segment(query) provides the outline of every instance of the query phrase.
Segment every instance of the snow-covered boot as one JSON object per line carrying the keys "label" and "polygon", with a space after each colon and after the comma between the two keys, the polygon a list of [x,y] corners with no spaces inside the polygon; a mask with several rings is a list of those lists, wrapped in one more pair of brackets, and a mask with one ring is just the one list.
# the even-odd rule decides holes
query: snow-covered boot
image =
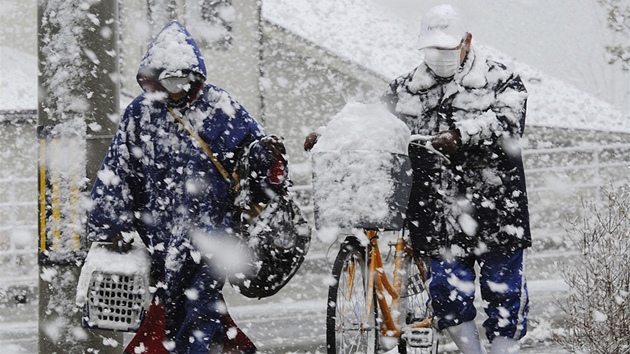
{"label": "snow-covered boot", "polygon": [[519,343],[517,340],[505,337],[496,337],[492,342],[491,354],[518,354],[520,347]]}
{"label": "snow-covered boot", "polygon": [[474,321],[468,321],[470,322],[465,322],[459,325],[447,328],[449,334],[461,352],[463,354],[487,354],[485,348],[481,344],[477,328]]}

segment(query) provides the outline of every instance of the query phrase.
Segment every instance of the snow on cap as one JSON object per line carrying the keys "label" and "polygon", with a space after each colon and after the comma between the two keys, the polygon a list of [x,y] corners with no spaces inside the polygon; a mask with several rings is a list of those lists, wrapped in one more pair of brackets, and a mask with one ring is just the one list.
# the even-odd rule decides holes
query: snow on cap
{"label": "snow on cap", "polygon": [[455,48],[460,44],[466,33],[457,9],[450,5],[446,4],[442,4],[433,7],[426,12],[421,21],[421,31],[419,37],[419,49],[430,47],[447,48]]}

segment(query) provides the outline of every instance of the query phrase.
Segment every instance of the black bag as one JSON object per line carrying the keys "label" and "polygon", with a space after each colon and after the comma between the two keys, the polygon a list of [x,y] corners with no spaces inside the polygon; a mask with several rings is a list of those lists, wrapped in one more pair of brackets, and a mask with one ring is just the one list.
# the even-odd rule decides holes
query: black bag
{"label": "black bag", "polygon": [[311,238],[311,227],[302,215],[300,210],[289,194],[284,195],[278,195],[268,203],[261,213],[249,221],[246,231],[241,232],[240,236],[256,256],[249,264],[249,272],[229,275],[229,282],[243,295],[250,298],[261,298],[274,295],[288,283],[298,270],[302,264],[310,246]]}
{"label": "black bag", "polygon": [[[310,246],[311,238],[311,228],[287,189],[289,181],[279,191],[273,192],[269,190],[261,193],[266,187],[264,179],[253,177],[266,174],[258,171],[250,164],[257,158],[248,147],[238,163],[236,170],[239,177],[239,190],[238,195],[235,199],[235,229],[238,235],[256,257],[248,263],[248,271],[236,274],[229,274],[228,278],[232,286],[245,296],[251,298],[262,298],[274,295],[288,283],[298,270],[302,264]],[[267,196],[267,200],[260,202],[261,195]]]}

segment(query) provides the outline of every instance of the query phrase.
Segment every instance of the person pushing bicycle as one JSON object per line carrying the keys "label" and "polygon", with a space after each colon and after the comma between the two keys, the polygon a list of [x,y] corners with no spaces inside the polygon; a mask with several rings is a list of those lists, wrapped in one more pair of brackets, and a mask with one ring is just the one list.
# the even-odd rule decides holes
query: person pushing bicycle
{"label": "person pushing bicycle", "polygon": [[492,353],[519,353],[519,341],[527,332],[528,296],[523,266],[525,249],[531,246],[527,193],[520,145],[525,123],[527,92],[519,76],[500,63],[484,58],[472,43],[472,34],[466,30],[456,9],[449,5],[440,5],[430,9],[422,18],[419,47],[425,59],[414,70],[392,81],[381,99],[393,113],[407,124],[413,134],[433,135],[432,146],[449,157],[450,165],[425,149],[412,145],[409,152],[414,176],[406,223],[416,255],[425,254],[431,258],[431,277],[428,283],[433,308],[439,329],[446,329],[463,354],[486,353],[480,342],[475,322],[476,310],[473,303],[475,292],[475,263],[479,264],[481,293],[488,317],[483,324],[487,337],[492,344]]}
{"label": "person pushing bicycle", "polygon": [[[433,7],[423,15],[418,44],[424,59],[417,68],[390,83],[381,100],[393,114],[407,124],[412,134],[432,136],[429,148],[411,143],[409,151],[413,172],[413,183],[405,221],[416,256],[430,257],[431,274],[428,283],[434,315],[439,330],[446,330],[463,354],[487,353],[481,343],[475,322],[476,310],[474,305],[476,272],[475,263],[479,264],[481,293],[488,317],[483,324],[492,347],[491,354],[507,353],[516,354],[519,350],[519,340],[527,333],[528,295],[524,271],[525,250],[531,246],[527,193],[520,144],[525,125],[527,92],[519,76],[500,63],[484,58],[472,43],[472,34],[465,28],[456,8],[446,4]],[[313,133],[305,139],[304,150],[311,150],[319,137]],[[434,148],[443,154],[436,154]]]}

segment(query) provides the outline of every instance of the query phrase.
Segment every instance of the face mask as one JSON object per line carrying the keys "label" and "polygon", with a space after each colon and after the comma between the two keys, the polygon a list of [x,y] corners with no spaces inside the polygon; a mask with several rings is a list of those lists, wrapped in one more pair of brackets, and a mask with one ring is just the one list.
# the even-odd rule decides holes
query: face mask
{"label": "face mask", "polygon": [[159,80],[163,87],[170,93],[175,94],[180,93],[184,91],[188,91],[190,87],[190,79],[187,75],[186,77],[170,77]]}
{"label": "face mask", "polygon": [[460,61],[461,49],[448,49],[426,48],[424,49],[425,63],[437,76],[445,78],[453,76],[456,73],[460,66]]}

